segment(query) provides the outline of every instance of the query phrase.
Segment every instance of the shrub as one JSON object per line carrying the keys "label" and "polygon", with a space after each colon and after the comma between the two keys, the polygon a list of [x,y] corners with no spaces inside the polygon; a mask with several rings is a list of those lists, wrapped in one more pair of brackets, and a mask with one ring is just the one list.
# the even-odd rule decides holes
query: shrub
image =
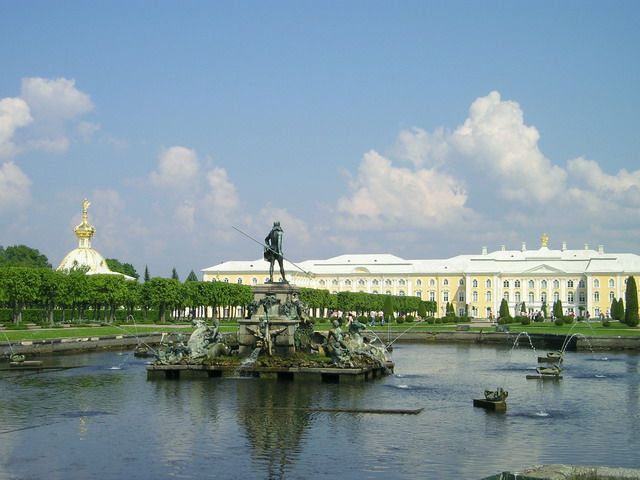
{"label": "shrub", "polygon": [[602,326],[605,327],[609,327],[611,326],[611,322],[607,319],[604,319],[602,322]]}
{"label": "shrub", "polygon": [[574,322],[574,317],[570,316],[564,316],[562,319],[565,325],[566,324],[573,324]]}
{"label": "shrub", "polygon": [[530,318],[526,316],[521,316],[523,317],[519,317],[521,325],[529,325],[531,322]]}
{"label": "shrub", "polygon": [[403,324],[405,322],[405,318],[401,316],[398,316],[396,319],[396,323],[399,324]]}
{"label": "shrub", "polygon": [[405,321],[408,323],[410,323],[414,322],[415,318],[413,315],[408,315],[405,317]]}
{"label": "shrub", "polygon": [[554,320],[554,324],[557,326],[561,326],[564,325],[564,320],[561,318],[557,318]]}

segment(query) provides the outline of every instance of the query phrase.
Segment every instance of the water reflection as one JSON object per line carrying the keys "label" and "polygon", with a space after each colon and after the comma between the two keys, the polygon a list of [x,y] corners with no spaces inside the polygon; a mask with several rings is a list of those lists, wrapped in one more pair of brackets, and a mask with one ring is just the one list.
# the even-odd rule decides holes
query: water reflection
{"label": "water reflection", "polygon": [[[0,373],[0,478],[198,478],[216,477],[233,478],[480,478],[501,471],[542,463],[577,463],[634,467],[634,457],[625,453],[638,449],[640,356],[623,353],[607,353],[606,360],[591,353],[566,352],[562,382],[527,381],[525,374],[537,365],[527,344],[512,350],[486,346],[408,345],[397,344],[393,354],[398,374],[361,385],[298,383],[251,379],[213,379],[147,382],[144,362],[112,352],[54,358],[58,364],[79,366],[68,370],[35,374]],[[508,410],[504,415],[473,408],[470,400],[501,384],[509,388]],[[323,408],[421,408],[425,410],[418,416],[378,415],[316,411]],[[626,445],[624,450],[610,445]]]}

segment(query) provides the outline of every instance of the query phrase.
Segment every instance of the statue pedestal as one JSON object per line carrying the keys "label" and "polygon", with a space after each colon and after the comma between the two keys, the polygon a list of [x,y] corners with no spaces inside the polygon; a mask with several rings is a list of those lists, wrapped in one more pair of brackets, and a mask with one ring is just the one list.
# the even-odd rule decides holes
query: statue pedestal
{"label": "statue pedestal", "polygon": [[[241,356],[249,356],[260,342],[264,351],[266,342],[271,342],[271,353],[287,356],[296,352],[294,336],[299,323],[297,318],[296,305],[299,288],[290,284],[280,283],[269,283],[264,285],[252,287],[254,302],[258,309],[252,314],[251,318],[238,320],[239,328],[238,334],[239,352]],[[269,336],[268,340],[260,336],[264,337]]]}

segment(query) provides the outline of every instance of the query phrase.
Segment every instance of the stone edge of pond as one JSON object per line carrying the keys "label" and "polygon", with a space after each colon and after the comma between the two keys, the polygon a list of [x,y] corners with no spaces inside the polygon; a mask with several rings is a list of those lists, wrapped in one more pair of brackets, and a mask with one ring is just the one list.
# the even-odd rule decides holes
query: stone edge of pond
{"label": "stone edge of pond", "polygon": [[640,480],[640,469],[636,469],[604,466],[591,466],[556,464],[549,464],[530,467],[520,471],[506,471],[480,479],[482,480],[569,480],[573,479],[580,480]]}

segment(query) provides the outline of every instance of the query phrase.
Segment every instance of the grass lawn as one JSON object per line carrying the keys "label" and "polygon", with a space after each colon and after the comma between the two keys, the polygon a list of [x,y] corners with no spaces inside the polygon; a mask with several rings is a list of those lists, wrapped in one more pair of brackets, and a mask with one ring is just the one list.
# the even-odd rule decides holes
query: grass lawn
{"label": "grass lawn", "polygon": [[[120,326],[89,326],[62,328],[47,328],[27,330],[8,330],[0,332],[0,342],[8,341],[12,342],[48,339],[105,336],[129,334],[133,335],[154,332],[178,332],[189,333],[193,330],[190,324],[144,325],[134,325],[128,324]],[[567,335],[576,333],[586,336],[640,336],[640,327],[632,328],[618,322],[611,322],[611,327],[604,327],[599,323],[591,323],[580,322],[569,325],[557,326],[551,323],[533,323],[529,325],[509,324],[509,331],[515,333],[523,332],[532,333]],[[456,324],[431,324],[424,322],[397,324],[395,323],[372,327],[374,331],[379,334],[390,332],[394,333],[427,331],[432,332],[447,332],[456,331]],[[237,332],[237,322],[222,322],[219,327],[221,332]],[[495,330],[494,326],[486,325],[478,326],[472,325],[470,332],[491,332]],[[314,328],[318,331],[328,331],[332,325],[328,322],[317,322]]]}

